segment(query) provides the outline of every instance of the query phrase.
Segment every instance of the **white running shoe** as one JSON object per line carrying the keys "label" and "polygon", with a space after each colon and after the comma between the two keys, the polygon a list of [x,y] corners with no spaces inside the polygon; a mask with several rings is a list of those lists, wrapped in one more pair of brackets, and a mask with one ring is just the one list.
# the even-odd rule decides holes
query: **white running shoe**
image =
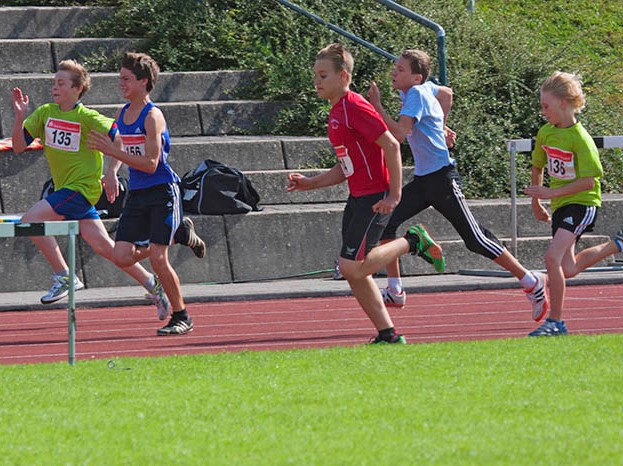
{"label": "white running shoe", "polygon": [[144,296],[151,301],[157,308],[157,312],[159,320],[164,320],[168,317],[169,313],[169,301],[157,276],[154,275],[155,284],[151,291]]}
{"label": "white running shoe", "polygon": [[[40,300],[42,304],[48,304],[53,303],[68,296],[69,292],[69,276],[66,275],[52,274],[53,283],[47,294],[41,297]],[[84,288],[84,285],[76,275],[74,282],[74,290],[76,291]]]}
{"label": "white running shoe", "polygon": [[380,289],[382,297],[384,302],[387,307],[397,307],[402,308],[406,303],[406,294],[404,290],[398,294],[393,293],[388,287]]}
{"label": "white running shoe", "polygon": [[531,290],[524,290],[532,305],[532,316],[533,320],[538,321],[542,320],[549,310],[549,302],[546,291],[547,279],[546,275],[539,272],[532,272],[538,281]]}

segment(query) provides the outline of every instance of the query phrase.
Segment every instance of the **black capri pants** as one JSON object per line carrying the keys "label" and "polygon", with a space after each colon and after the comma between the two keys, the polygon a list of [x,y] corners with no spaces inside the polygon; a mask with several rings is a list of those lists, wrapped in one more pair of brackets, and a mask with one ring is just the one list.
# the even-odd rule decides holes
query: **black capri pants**
{"label": "black capri pants", "polygon": [[383,240],[395,239],[397,230],[400,225],[423,210],[431,206],[440,213],[450,222],[461,237],[468,249],[473,252],[493,260],[501,256],[505,249],[495,235],[483,226],[479,222],[473,215],[462,192],[460,175],[453,165],[449,165],[437,171],[423,176],[414,176],[413,180],[403,187],[401,201],[394,211],[387,226],[382,235]]}

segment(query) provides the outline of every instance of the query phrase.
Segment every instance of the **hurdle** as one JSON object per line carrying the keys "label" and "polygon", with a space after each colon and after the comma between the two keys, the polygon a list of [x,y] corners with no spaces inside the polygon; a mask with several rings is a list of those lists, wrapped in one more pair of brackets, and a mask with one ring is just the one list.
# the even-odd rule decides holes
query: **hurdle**
{"label": "hurdle", "polygon": [[6,217],[7,221],[0,221],[0,237],[8,238],[12,237],[35,236],[68,236],[69,240],[68,254],[69,276],[70,285],[68,295],[69,302],[68,307],[68,363],[73,366],[75,363],[75,344],[76,326],[74,289],[75,273],[75,247],[76,237],[79,233],[79,221],[53,221],[26,223],[20,223],[16,217]]}
{"label": "hurdle", "polygon": [[[507,150],[510,154],[510,173],[511,195],[511,250],[513,255],[517,258],[517,244],[518,236],[517,213],[517,191],[516,168],[516,155],[519,153],[531,152],[535,146],[535,139],[512,139],[506,141],[506,146]],[[623,136],[602,136],[600,137],[594,137],[593,139],[598,149],[604,149],[623,148]]]}

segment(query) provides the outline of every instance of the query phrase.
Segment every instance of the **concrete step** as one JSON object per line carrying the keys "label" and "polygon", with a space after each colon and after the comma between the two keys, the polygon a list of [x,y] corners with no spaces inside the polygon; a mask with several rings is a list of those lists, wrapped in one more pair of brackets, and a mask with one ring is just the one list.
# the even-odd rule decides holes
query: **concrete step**
{"label": "concrete step", "polygon": [[[166,119],[171,136],[201,136],[263,134],[267,133],[267,128],[274,123],[280,110],[287,104],[283,102],[269,102],[258,100],[232,100],[228,101],[202,101],[170,102],[158,103]],[[91,105],[90,107],[97,110],[103,114],[114,118],[120,106],[119,104],[109,105]]]}
{"label": "concrete step", "polygon": [[[266,111],[267,121],[284,104],[259,101],[232,101],[233,94],[252,83],[256,73],[249,71],[214,71],[210,72],[162,73],[152,95],[153,99],[168,112],[169,123],[173,129],[186,135],[223,134],[238,128],[249,131],[259,126]],[[20,88],[29,96],[31,112],[40,105],[51,101],[51,88],[52,82],[50,74],[16,74],[14,75],[0,75],[0,131],[3,137],[10,137],[13,124],[13,118],[11,90],[16,87]],[[90,106],[102,105],[99,108],[102,112],[113,116],[123,101],[120,95],[118,73],[91,73],[92,89],[83,97],[83,104]],[[251,124],[240,120],[244,118],[252,119]],[[201,118],[206,118],[206,123],[202,125]]]}
{"label": "concrete step", "polygon": [[66,59],[74,59],[82,63],[90,59],[99,61],[103,58],[113,57],[126,51],[138,49],[141,39],[113,38],[68,38],[66,39],[0,39],[0,72],[5,74],[12,73],[51,73],[56,71],[60,62]]}
{"label": "concrete step", "polygon": [[0,12],[3,24],[0,30],[0,39],[62,38],[74,37],[75,32],[78,28],[95,22],[109,15],[110,10],[106,8],[92,7],[1,7]]}
{"label": "concrete step", "polygon": [[[260,195],[260,205],[282,205],[294,208],[312,204],[343,203],[348,196],[346,183],[326,189],[289,193],[285,191],[288,172],[295,170],[311,175],[320,171],[296,168],[299,154],[296,150],[295,138],[282,139],[270,137],[206,137],[202,138],[173,138],[171,161],[173,167],[180,176],[197,167],[204,159],[213,159],[243,169]],[[9,151],[0,156],[0,202],[4,213],[16,213],[25,212],[39,199],[42,186],[50,176],[46,160],[41,151],[30,151],[17,155]],[[477,219],[497,235],[511,237],[511,205],[509,199],[492,199],[488,200],[468,200],[472,212]],[[600,210],[595,233],[609,236],[623,225],[623,195],[610,195],[604,195],[603,206]],[[534,220],[529,199],[519,197],[517,211],[519,237],[550,236],[550,225]],[[426,224],[435,237],[443,240],[459,239],[452,226],[433,209],[428,209],[417,216],[417,221]],[[327,141],[314,141],[312,147],[322,147]],[[408,180],[410,169],[405,167],[403,179]],[[270,169],[277,166],[278,170]]]}
{"label": "concrete step", "polygon": [[[241,215],[211,216],[193,216],[197,230],[210,246],[205,259],[197,259],[187,247],[173,246],[170,252],[171,262],[183,283],[228,282],[278,278],[331,269],[339,253],[342,204],[319,205],[305,206],[269,206],[262,211]],[[0,280],[0,292],[38,290],[43,293],[50,285],[51,268],[28,238],[0,238],[0,274],[11,279]],[[134,284],[131,279],[96,253],[80,239],[77,256],[77,272],[88,287],[126,286]],[[447,259],[447,273],[456,273],[460,270],[503,270],[492,262],[468,251],[460,240],[440,241]],[[549,237],[529,237],[519,239],[518,258],[526,268],[542,270],[544,253],[551,241]],[[405,255],[400,261],[404,275],[426,275],[435,273],[432,267],[419,258]],[[578,245],[578,250],[607,241],[607,236],[585,235]],[[114,236],[115,221],[107,220],[106,225]],[[59,237],[62,252],[66,250],[67,240]],[[607,260],[597,265],[604,266],[608,264]]]}
{"label": "concrete step", "polygon": [[[209,159],[216,160],[245,171],[255,171],[251,179],[261,193],[263,203],[290,203],[305,199],[322,202],[340,200],[344,200],[344,186],[318,191],[313,191],[308,194],[296,193],[287,196],[284,190],[287,174],[283,167],[298,169],[304,159],[312,160],[318,152],[327,148],[329,143],[325,138],[306,138],[263,136],[254,137],[246,136],[228,136],[226,137],[193,137],[172,139],[171,164],[175,171],[181,176],[188,171],[195,169],[203,160]],[[15,154],[11,151],[3,152],[0,158],[0,205],[3,213],[22,213],[29,209],[39,198],[43,185],[50,177],[48,165],[42,150],[30,150],[20,154]],[[273,167],[281,170],[271,174]]]}
{"label": "concrete step", "polygon": [[198,166],[203,160],[210,159],[219,161],[244,171],[265,171],[289,169],[300,169],[311,166],[331,148],[328,138],[314,137],[274,136],[237,136],[173,137],[172,141],[171,159],[175,169],[180,175]]}

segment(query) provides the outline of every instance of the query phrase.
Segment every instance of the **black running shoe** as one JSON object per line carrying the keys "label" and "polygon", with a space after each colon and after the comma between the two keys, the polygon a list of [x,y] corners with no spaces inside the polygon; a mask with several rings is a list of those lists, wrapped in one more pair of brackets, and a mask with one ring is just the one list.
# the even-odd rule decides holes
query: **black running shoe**
{"label": "black running shoe", "polygon": [[184,320],[172,316],[167,325],[157,330],[157,335],[163,336],[174,335],[181,335],[189,333],[193,330],[193,324],[191,316]]}
{"label": "black running shoe", "polygon": [[207,248],[205,243],[196,233],[194,223],[190,217],[183,217],[182,222],[175,234],[175,241],[180,244],[187,246],[192,250],[196,257],[201,258],[205,256]]}

